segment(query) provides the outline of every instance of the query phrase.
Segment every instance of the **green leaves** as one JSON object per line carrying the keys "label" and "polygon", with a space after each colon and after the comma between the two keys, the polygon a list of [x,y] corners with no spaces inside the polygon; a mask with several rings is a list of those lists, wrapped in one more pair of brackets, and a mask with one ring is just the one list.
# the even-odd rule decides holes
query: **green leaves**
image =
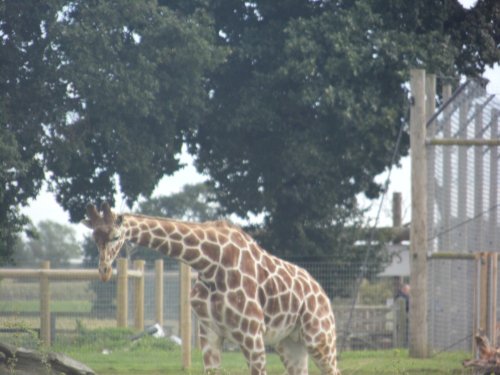
{"label": "green leaves", "polygon": [[[179,169],[178,155],[184,143],[195,156],[198,169],[208,174],[223,211],[244,217],[249,213],[264,213],[266,223],[276,238],[272,249],[285,246],[295,251],[316,246],[326,252],[330,246],[325,236],[311,234],[318,228],[332,230],[330,223],[353,220],[356,194],[364,192],[372,198],[381,191],[372,178],[389,166],[397,133],[404,123],[407,110],[405,85],[409,68],[418,66],[445,76],[480,73],[485,65],[499,60],[500,4],[494,0],[481,0],[470,10],[463,9],[458,1],[416,3],[400,0],[361,0],[346,2],[280,0],[247,2],[223,0],[161,1],[82,1],[50,0],[42,2],[28,1],[4,1],[0,6],[0,163],[15,174],[0,171],[0,222],[2,229],[0,241],[5,245],[26,221],[16,209],[37,194],[45,178],[74,221],[82,217],[87,201],[113,201],[117,185],[130,204],[142,196],[149,196],[159,179]],[[408,139],[404,137],[399,157],[407,153]],[[297,232],[297,241],[290,241],[290,231]]]}
{"label": "green leaves", "polygon": [[[215,65],[221,54],[211,47],[209,26],[203,16],[196,14],[188,18],[179,16],[152,1],[138,2],[137,1],[100,3],[80,2],[73,5],[55,29],[55,42],[64,63],[61,67],[60,76],[74,90],[70,110],[76,120],[70,126],[65,122],[54,125],[65,140],[49,139],[48,147],[58,151],[47,155],[48,168],[53,171],[56,186],[65,186],[66,192],[60,191],[58,197],[63,206],[69,209],[74,218],[79,217],[89,197],[96,196],[113,201],[114,176],[119,177],[121,190],[131,203],[141,194],[148,196],[157,182],[163,175],[172,173],[180,167],[176,155],[180,152],[183,136],[193,131],[204,108],[207,97],[203,84],[205,72]],[[72,147],[63,164],[59,158],[62,150],[71,141]]]}
{"label": "green leaves", "polygon": [[[407,94],[405,86],[410,68],[417,66],[445,75],[454,75],[461,68],[456,62],[462,42],[453,38],[454,30],[450,17],[468,16],[458,2],[415,4],[402,1],[359,1],[350,2],[315,2],[275,1],[271,3],[258,1],[244,6],[228,1],[214,3],[212,8],[217,28],[226,35],[218,43],[231,46],[231,54],[226,63],[217,68],[210,81],[213,88],[210,112],[193,141],[197,145],[198,167],[212,177],[218,199],[227,213],[235,212],[243,217],[249,212],[265,213],[273,251],[302,252],[315,246],[326,254],[332,250],[331,242],[311,233],[318,230],[333,231],[333,222],[351,222],[356,216],[356,195],[363,192],[371,198],[376,197],[383,188],[373,182],[375,176],[389,167],[397,135],[407,116]],[[405,134],[398,157],[406,155],[408,150],[408,138]]]}

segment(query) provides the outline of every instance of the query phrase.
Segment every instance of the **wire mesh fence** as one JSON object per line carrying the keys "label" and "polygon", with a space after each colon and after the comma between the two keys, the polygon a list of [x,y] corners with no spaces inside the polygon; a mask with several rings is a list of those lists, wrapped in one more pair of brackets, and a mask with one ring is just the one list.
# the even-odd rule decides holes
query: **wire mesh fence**
{"label": "wire mesh fence", "polygon": [[428,253],[450,256],[431,259],[429,263],[428,297],[429,301],[429,338],[431,347],[435,350],[470,350],[475,328],[473,324],[475,317],[480,313],[475,288],[478,284],[477,258],[467,259],[459,255],[499,251],[499,199],[498,129],[500,102],[495,96],[487,93],[485,80],[472,79],[463,84],[441,107],[426,125],[430,145],[427,149],[428,184],[427,188],[428,198]]}
{"label": "wire mesh fence", "polygon": [[[362,283],[359,296],[353,308],[353,287],[360,269],[356,267],[339,267],[333,263],[308,261],[300,265],[316,276],[325,289],[329,292],[337,322],[338,336],[345,344],[344,350],[355,349],[377,349],[394,347],[396,331],[395,320],[397,313],[392,303],[395,291],[393,278],[373,276]],[[67,276],[50,281],[51,339],[53,344],[62,346],[82,343],[86,340],[96,345],[100,345],[96,339],[104,329],[113,329],[117,327],[117,287],[115,278],[106,283],[96,280],[75,280],[69,272]],[[4,278],[0,281],[0,340],[28,347],[34,336],[39,335],[40,325],[40,287],[38,279]],[[163,272],[164,305],[163,310],[163,329],[167,336],[179,336],[179,315],[180,305],[179,282],[179,270],[175,267],[170,267]],[[144,323],[146,327],[155,324],[155,276],[152,264],[147,264],[144,281]],[[127,312],[130,337],[134,334],[135,290],[130,279],[128,289],[129,294]],[[349,331],[344,330],[349,319],[353,319]],[[193,328],[193,335],[198,331]]]}
{"label": "wire mesh fence", "polygon": [[[428,125],[429,134],[432,138],[451,141],[448,145],[433,145],[429,147],[428,174],[428,237],[430,253],[468,254],[478,252],[499,250],[498,152],[497,147],[478,145],[480,140],[498,139],[498,120],[500,105],[496,98],[486,93],[483,82],[472,80],[464,84],[436,114]],[[357,265],[320,261],[291,260],[310,272],[321,284],[331,299],[336,316],[339,341],[343,350],[360,349],[381,349],[405,346],[408,342],[406,306],[394,302],[397,284],[402,282],[401,277],[381,277],[383,269],[377,270],[378,265],[367,264],[363,270]],[[429,339],[433,350],[471,350],[476,306],[477,263],[473,257],[430,258],[428,283],[429,313]],[[115,278],[106,284],[96,280],[75,279],[70,272],[67,276],[50,281],[51,339],[56,344],[65,345],[81,341],[84,336],[94,343],[99,330],[117,328],[117,287]],[[23,344],[39,334],[41,327],[41,284],[37,278],[3,278],[0,282],[0,339]],[[180,301],[178,267],[170,265],[163,273],[163,328],[167,335],[179,335]],[[155,284],[152,264],[147,264],[144,282],[144,326],[155,324]],[[128,326],[133,327],[136,299],[134,286],[129,284],[127,312]],[[366,276],[358,285],[359,274]]]}
{"label": "wire mesh fence", "polygon": [[471,350],[473,337],[474,299],[474,283],[476,272],[474,259],[447,259],[431,258],[429,262],[429,287],[428,291],[429,305],[429,339],[434,351]]}
{"label": "wire mesh fence", "polygon": [[428,127],[428,135],[434,139],[449,141],[447,145],[430,146],[428,154],[428,195],[429,203],[428,234],[430,251],[443,251],[461,253],[499,250],[498,231],[499,214],[498,185],[499,180],[498,147],[469,143],[484,140],[498,140],[498,118],[500,111],[500,101],[493,95],[488,95],[483,80],[470,80],[457,91],[452,101],[442,107]]}

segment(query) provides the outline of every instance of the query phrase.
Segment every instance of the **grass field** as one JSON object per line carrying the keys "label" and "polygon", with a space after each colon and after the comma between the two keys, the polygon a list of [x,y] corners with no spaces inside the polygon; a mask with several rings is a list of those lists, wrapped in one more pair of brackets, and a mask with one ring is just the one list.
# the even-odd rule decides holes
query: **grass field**
{"label": "grass field", "polygon": [[[192,367],[183,371],[181,364],[181,349],[168,339],[158,339],[148,336],[136,341],[131,341],[132,329],[112,328],[88,329],[84,324],[78,323],[76,334],[65,342],[61,342],[49,350],[63,353],[87,365],[100,375],[167,375],[182,374],[193,375],[202,374],[202,354],[196,350],[192,353]],[[462,368],[461,361],[472,356],[462,352],[442,353],[429,359],[421,360],[410,358],[406,350],[394,349],[377,351],[350,351],[343,353],[340,358],[340,367],[343,375],[362,375],[395,374],[408,375],[471,374]],[[222,360],[222,375],[237,375],[249,374],[242,353],[234,352],[224,352]],[[284,375],[284,368],[276,354],[270,353],[267,359],[268,375]],[[41,347],[35,336],[23,334],[16,340],[9,340],[12,345],[22,346],[28,343],[23,340],[33,341],[31,347]],[[319,375],[319,372],[311,362],[310,367],[310,375]]]}
{"label": "grass field", "polygon": [[[193,375],[202,374],[202,357],[200,351],[194,351],[192,357],[192,367],[186,371],[181,368],[181,350],[167,340],[157,340],[149,337],[135,342],[130,341],[133,330],[110,328],[117,324],[114,320],[57,317],[57,329],[74,330],[76,333],[66,336],[58,335],[58,346],[51,349],[65,354],[88,365],[99,375],[169,375],[180,374]],[[418,360],[410,358],[405,350],[386,350],[382,351],[352,351],[343,353],[340,359],[340,366],[343,375],[405,374],[403,375],[471,374],[462,368],[461,361],[472,356],[467,353],[442,353],[430,359]],[[21,312],[39,312],[38,291],[34,283],[21,284],[2,280],[1,284],[4,291],[0,303],[0,313],[4,314],[0,319],[0,328],[35,328],[39,326],[39,318],[23,316]],[[51,292],[58,297],[51,300],[51,309],[55,312],[74,312],[85,313],[90,311],[92,298],[87,284],[82,282],[76,287],[71,283],[58,283],[51,286]],[[242,353],[223,353],[222,374],[235,375],[249,374]],[[35,348],[40,344],[34,334],[19,333],[15,335],[8,333],[0,335],[1,340],[20,346]],[[269,354],[267,362],[268,375],[284,375],[284,369],[276,354]],[[313,364],[310,364],[310,375],[319,375],[319,372]],[[108,353],[103,355],[103,349]]]}
{"label": "grass field", "polygon": [[[50,302],[51,308],[51,312],[89,313],[91,311],[92,305],[91,301],[73,300],[63,300],[61,301],[55,300]],[[0,312],[5,313],[13,313],[20,312],[27,313],[40,311],[40,300],[15,300],[13,301],[0,301]]]}
{"label": "grass field", "polygon": [[[129,345],[129,347],[111,351],[109,354],[104,355],[101,350],[91,349],[67,350],[65,353],[86,364],[100,375],[127,375],[131,374],[144,375],[161,375],[188,374],[193,375],[202,374],[201,352],[197,351],[193,352],[192,359],[192,367],[188,370],[183,370],[181,366],[181,354],[180,349],[155,348],[148,345],[136,347]],[[361,351],[347,352],[342,355],[340,361],[340,366],[343,375],[355,375],[400,374],[414,375],[461,374],[471,374],[462,368],[461,362],[466,358],[471,358],[467,353],[443,353],[431,359],[419,360],[409,358],[406,350],[389,350],[385,351]],[[224,353],[222,361],[222,374],[235,375],[247,375],[248,371],[241,353]],[[276,354],[268,354],[268,362],[267,369],[269,375],[284,375],[284,369]],[[321,374],[311,362],[310,367],[310,375],[317,375]]]}

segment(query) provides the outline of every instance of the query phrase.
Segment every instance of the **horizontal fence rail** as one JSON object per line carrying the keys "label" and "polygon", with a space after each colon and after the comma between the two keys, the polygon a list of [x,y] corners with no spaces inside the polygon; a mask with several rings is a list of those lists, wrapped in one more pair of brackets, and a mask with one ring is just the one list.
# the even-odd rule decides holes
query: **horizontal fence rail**
{"label": "horizontal fence rail", "polygon": [[[99,276],[98,270],[82,269],[50,269],[50,262],[43,261],[40,269],[0,269],[0,278],[5,279],[38,279],[39,284],[40,318],[40,339],[44,345],[50,346],[54,335],[54,331],[53,326],[55,321],[54,316],[51,312],[51,300],[50,281],[63,280],[67,281],[98,280]],[[119,266],[117,271],[113,270],[113,278],[118,281],[116,298],[118,303],[117,310],[117,323],[118,327],[127,327],[127,322],[128,300],[127,289],[128,279],[134,279],[136,284],[135,293],[136,305],[134,326],[138,329],[143,329],[144,291],[144,261],[135,261],[133,266],[137,269],[128,270],[128,261],[122,258],[118,260]]]}
{"label": "horizontal fence rail", "polygon": [[[35,279],[43,277],[46,277],[50,280],[65,280],[69,277],[73,280],[99,280],[99,274],[98,270],[84,269],[26,269],[4,268],[0,270],[0,278],[18,278]],[[142,271],[130,269],[127,272],[128,277],[133,278],[140,278],[144,276]],[[113,277],[117,277],[117,270],[113,270]]]}

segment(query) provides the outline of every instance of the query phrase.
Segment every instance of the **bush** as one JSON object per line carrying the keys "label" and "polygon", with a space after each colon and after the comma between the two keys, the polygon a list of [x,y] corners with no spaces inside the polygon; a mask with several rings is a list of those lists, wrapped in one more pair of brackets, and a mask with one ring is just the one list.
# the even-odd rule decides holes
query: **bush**
{"label": "bush", "polygon": [[89,329],[85,327],[81,321],[77,320],[76,325],[76,337],[72,344],[82,347],[89,346],[96,348],[116,349],[125,347],[130,344],[130,338],[133,334],[132,330],[128,328],[107,328]]}

